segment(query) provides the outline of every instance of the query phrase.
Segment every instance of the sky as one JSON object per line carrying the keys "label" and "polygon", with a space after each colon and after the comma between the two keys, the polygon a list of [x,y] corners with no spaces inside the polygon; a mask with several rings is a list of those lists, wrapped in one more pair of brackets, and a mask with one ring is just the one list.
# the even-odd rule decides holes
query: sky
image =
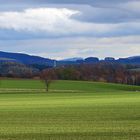
{"label": "sky", "polygon": [[0,0],[0,51],[14,52],[31,54],[54,59],[60,59],[76,57],[81,57],[85,58],[90,56],[102,58],[107,57],[112,57],[119,58],[133,56],[140,56],[140,0]]}

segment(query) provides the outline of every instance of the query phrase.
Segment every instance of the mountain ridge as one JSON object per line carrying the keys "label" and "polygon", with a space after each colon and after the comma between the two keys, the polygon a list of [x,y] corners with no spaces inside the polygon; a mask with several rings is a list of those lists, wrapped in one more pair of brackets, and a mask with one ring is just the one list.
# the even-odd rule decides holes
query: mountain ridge
{"label": "mountain ridge", "polygon": [[28,65],[35,65],[33,64],[41,65],[45,65],[51,67],[53,67],[55,62],[57,62],[58,65],[76,64],[89,63],[107,62],[111,62],[125,64],[140,64],[140,56],[133,56],[125,58],[122,58],[116,59],[112,57],[107,57],[104,59],[102,59],[102,60],[96,57],[88,57],[84,59],[85,58],[77,57],[69,58],[61,60],[58,60],[46,58],[39,56],[32,55],[21,53],[15,53],[0,51],[0,61],[12,61],[22,63]]}

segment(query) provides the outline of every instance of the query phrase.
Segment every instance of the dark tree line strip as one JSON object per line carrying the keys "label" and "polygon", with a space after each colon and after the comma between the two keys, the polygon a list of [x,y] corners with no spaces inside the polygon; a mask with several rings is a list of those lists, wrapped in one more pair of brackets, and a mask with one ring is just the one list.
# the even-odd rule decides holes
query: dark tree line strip
{"label": "dark tree line strip", "polygon": [[31,78],[35,76],[39,75],[39,70],[35,68],[33,68],[29,66],[27,66],[23,64],[15,62],[0,62],[0,76],[3,77],[19,78]]}
{"label": "dark tree line strip", "polygon": [[97,64],[91,64],[77,65],[65,66],[49,69],[43,72],[49,73],[47,72],[48,70],[51,76],[53,73],[53,80],[55,76],[55,79],[62,80],[76,80],[91,81],[106,82],[113,83],[117,83],[133,85],[140,85],[140,72],[138,71],[134,71],[127,69],[131,66],[129,66],[113,63],[101,63]]}
{"label": "dark tree line strip", "polygon": [[[28,66],[20,63],[14,62],[0,62],[0,76],[3,77],[23,78],[40,78],[46,81],[46,83],[49,83],[53,80],[76,80],[91,81],[108,82],[113,83],[117,83],[133,85],[140,85],[140,66],[138,65],[124,65],[116,63],[110,63],[112,62],[104,63],[105,62],[99,63],[90,64],[72,65],[65,65],[53,68],[48,68],[44,66],[43,70],[42,71],[39,69],[35,67],[33,67],[29,65]],[[50,84],[47,86],[49,87]]]}

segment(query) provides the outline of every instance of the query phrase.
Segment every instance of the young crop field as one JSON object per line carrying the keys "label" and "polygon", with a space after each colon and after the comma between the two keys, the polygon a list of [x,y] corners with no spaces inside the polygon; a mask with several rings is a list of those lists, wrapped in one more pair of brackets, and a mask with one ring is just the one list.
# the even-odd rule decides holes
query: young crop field
{"label": "young crop field", "polygon": [[1,80],[0,83],[0,140],[139,140],[140,138],[140,87],[114,84],[108,84],[92,82],[68,81],[56,81],[51,84],[50,91],[46,94],[44,84],[42,81],[32,80]]}

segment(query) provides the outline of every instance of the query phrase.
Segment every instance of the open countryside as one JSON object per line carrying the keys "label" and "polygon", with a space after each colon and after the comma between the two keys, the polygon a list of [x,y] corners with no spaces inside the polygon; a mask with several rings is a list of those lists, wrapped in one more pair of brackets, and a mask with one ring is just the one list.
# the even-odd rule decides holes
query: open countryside
{"label": "open countryside", "polygon": [[54,81],[51,85],[50,89],[48,93],[45,90],[45,86],[43,82],[38,80],[20,80],[6,79],[0,81],[0,138],[2,140],[70,140],[125,140],[123,139],[132,140],[139,140],[140,138],[140,87],[136,86],[132,86],[116,84],[110,84],[94,82],[68,81]]}

